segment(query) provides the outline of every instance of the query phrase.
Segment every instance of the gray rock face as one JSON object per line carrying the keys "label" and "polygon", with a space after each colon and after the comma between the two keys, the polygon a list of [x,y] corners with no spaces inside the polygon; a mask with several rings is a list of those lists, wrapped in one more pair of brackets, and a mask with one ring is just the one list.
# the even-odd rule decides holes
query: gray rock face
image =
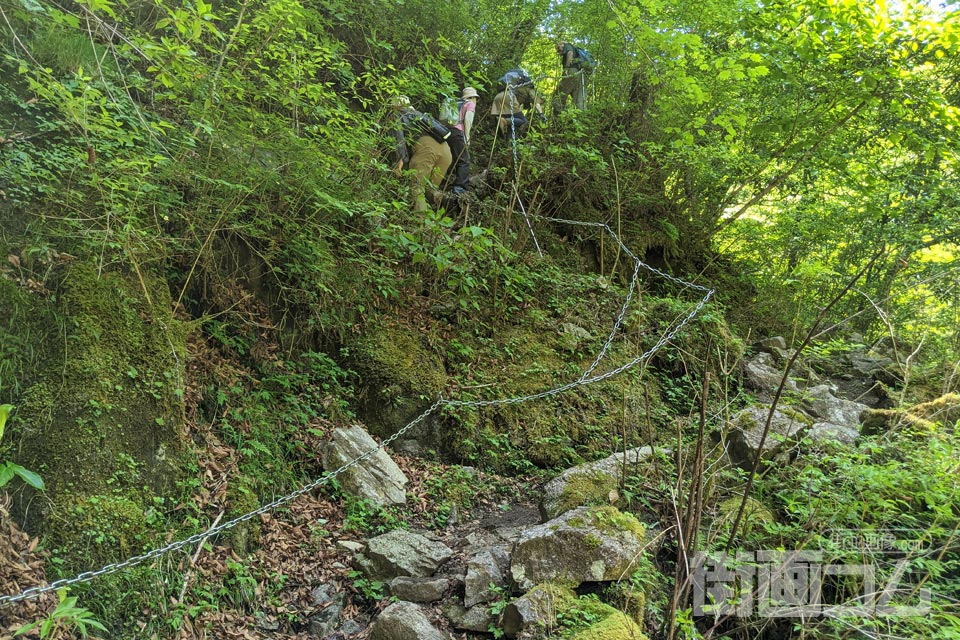
{"label": "gray rock face", "polygon": [[464,586],[465,590],[464,605],[468,608],[478,604],[495,600],[499,597],[498,588],[505,588],[508,582],[507,575],[510,564],[510,558],[508,552],[500,547],[492,547],[477,553],[468,560]]}
{"label": "gray rock face", "polygon": [[850,353],[847,359],[849,365],[856,374],[882,382],[891,386],[895,386],[902,382],[894,362],[891,358],[879,355],[871,355],[860,353]]}
{"label": "gray rock face", "polygon": [[450,580],[443,578],[415,578],[403,576],[392,579],[389,585],[391,594],[402,601],[426,603],[440,600],[450,584]]}
{"label": "gray rock face", "polygon": [[387,581],[399,576],[426,577],[430,576],[453,555],[452,550],[444,544],[432,541],[422,535],[399,529],[370,539],[365,553],[358,557],[358,564],[370,578]]}
{"label": "gray rock face", "polygon": [[[404,504],[406,500],[405,488],[408,479],[385,451],[381,449],[364,460],[362,464],[355,465],[343,472],[338,478],[346,491],[382,506]],[[378,445],[364,429],[358,426],[334,429],[331,439],[320,453],[325,470],[332,471],[363,454],[376,449]]]}
{"label": "gray rock face", "polygon": [[784,351],[787,349],[786,339],[781,336],[776,336],[774,337],[766,338],[761,340],[756,343],[756,346],[767,351],[777,350]]}
{"label": "gray rock face", "polygon": [[[760,392],[773,394],[779,386],[783,373],[782,369],[778,368],[775,364],[772,356],[767,353],[760,353],[753,358],[745,362],[742,367],[745,386]],[[797,389],[796,382],[788,379],[785,386],[786,390],[792,391]]]}
{"label": "gray rock face", "polygon": [[474,606],[468,609],[457,604],[452,604],[443,608],[443,612],[454,628],[461,630],[481,632],[485,634],[496,621],[495,617],[486,605],[480,605]]}
{"label": "gray rock face", "polygon": [[547,588],[539,587],[512,601],[504,610],[501,622],[501,628],[507,638],[515,638],[524,631],[549,628],[555,625],[558,611],[565,608],[565,604],[576,597],[572,590],[563,587],[551,586]]}
{"label": "gray rock face", "polygon": [[577,466],[566,470],[544,485],[544,494],[540,504],[541,519],[546,520],[554,518],[571,509],[581,506],[610,504],[610,494],[618,488],[624,465],[629,469],[652,454],[651,447],[643,447],[612,455],[607,458]]}
{"label": "gray rock face", "polygon": [[857,428],[826,422],[816,422],[809,430],[806,435],[816,442],[823,442],[830,441],[839,442],[845,444],[853,444],[860,435]]}
{"label": "gray rock face", "polygon": [[521,589],[526,590],[541,582],[557,580],[574,583],[618,580],[630,572],[641,553],[645,536],[643,526],[631,515],[623,513],[612,507],[579,507],[543,524],[528,528],[522,532],[513,552],[510,569],[513,579]]}
{"label": "gray rock face", "polygon": [[[728,430],[726,450],[731,461],[745,469],[751,469],[757,456],[759,446],[769,410],[763,407],[751,407],[740,412],[728,423]],[[762,452],[763,458],[773,458],[787,445],[798,441],[812,424],[814,420],[795,414],[788,415],[777,410],[773,416],[770,429]]]}
{"label": "gray rock face", "polygon": [[420,607],[415,604],[407,602],[398,602],[390,605],[376,618],[370,628],[369,640],[449,640],[449,636],[443,634],[435,628]]}
{"label": "gray rock face", "polygon": [[806,390],[804,397],[804,404],[808,413],[824,422],[855,428],[861,424],[861,415],[870,407],[861,403],[835,397],[829,385],[819,385]]}

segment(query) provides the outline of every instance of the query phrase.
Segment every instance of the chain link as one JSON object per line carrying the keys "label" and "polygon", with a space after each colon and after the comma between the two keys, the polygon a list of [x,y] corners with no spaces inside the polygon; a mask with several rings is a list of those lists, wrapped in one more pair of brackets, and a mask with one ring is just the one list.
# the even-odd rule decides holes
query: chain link
{"label": "chain link", "polygon": [[[197,544],[253,518],[273,510],[327,483],[386,447],[441,408],[477,408],[524,403],[558,395],[579,387],[603,381],[619,374],[647,360],[668,343],[701,311],[714,294],[714,290],[674,277],[644,263],[632,253],[606,223],[569,220],[535,215],[539,219],[559,223],[598,228],[610,234],[634,262],[634,269],[625,300],[621,307],[613,328],[598,355],[578,379],[560,386],[529,395],[497,399],[468,401],[439,398],[422,413],[377,446],[308,484],[255,510],[201,532],[120,562],[106,565],[97,570],[85,572],[41,586],[29,588],[19,594],[0,596],[0,607],[31,599],[58,589],[85,582],[126,569],[163,556],[169,553]],[[634,293],[640,267],[680,285],[706,292],[695,307],[675,327],[665,334],[647,351],[631,360],[603,373],[591,376],[606,356],[621,327]]]}
{"label": "chain link", "polygon": [[[506,92],[510,100],[511,116],[510,121],[512,148],[514,167],[514,178],[512,184],[514,193],[539,256],[543,258],[543,253],[537,238],[534,232],[530,219],[521,199],[519,191],[519,165],[517,145],[517,137],[514,114],[520,112],[518,109],[519,105],[516,101],[515,95],[513,91],[513,85],[508,85]],[[498,116],[497,128],[499,128],[499,123],[500,117]]]}

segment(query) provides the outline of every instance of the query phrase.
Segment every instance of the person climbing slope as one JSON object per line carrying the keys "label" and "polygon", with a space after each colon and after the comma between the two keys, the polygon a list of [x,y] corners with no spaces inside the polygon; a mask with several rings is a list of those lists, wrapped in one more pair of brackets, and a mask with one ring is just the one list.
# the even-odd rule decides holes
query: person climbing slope
{"label": "person climbing slope", "polygon": [[586,79],[587,75],[592,69],[595,63],[586,51],[570,43],[561,41],[556,44],[555,50],[560,57],[562,69],[562,76],[555,92],[553,102],[554,115],[559,115],[566,107],[567,97],[571,98],[575,107],[581,110],[585,108]]}
{"label": "person climbing slope", "polygon": [[490,114],[497,117],[497,125],[500,133],[508,135],[522,135],[528,127],[530,121],[524,110],[537,114],[543,114],[542,101],[537,93],[531,78],[522,69],[514,69],[504,74],[497,82],[503,89],[494,97],[491,107]]}
{"label": "person climbing slope", "polygon": [[476,105],[479,95],[474,87],[464,87],[461,98],[457,103],[458,108],[457,121],[451,129],[451,135],[448,141],[453,159],[453,165],[451,175],[448,181],[452,186],[451,190],[454,195],[460,195],[466,192],[469,185],[470,171],[470,156],[468,148],[470,139],[470,135],[475,115]]}
{"label": "person climbing slope", "polygon": [[[452,162],[452,153],[447,141],[450,137],[450,130],[431,117],[412,108],[409,98],[405,96],[398,96],[391,101],[390,106],[393,114],[390,133],[395,140],[395,160],[393,168],[395,174],[400,175],[406,168],[414,172],[410,182],[410,193],[414,211],[425,211],[428,207],[426,197],[428,191],[435,207],[442,199],[442,194],[438,188]],[[412,150],[408,148],[408,139],[414,140]]]}

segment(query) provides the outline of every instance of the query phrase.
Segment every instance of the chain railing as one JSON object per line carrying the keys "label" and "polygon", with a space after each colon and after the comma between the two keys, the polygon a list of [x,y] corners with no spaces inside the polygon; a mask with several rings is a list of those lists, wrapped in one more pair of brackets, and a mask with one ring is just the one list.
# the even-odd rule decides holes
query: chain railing
{"label": "chain railing", "polygon": [[[202,543],[207,539],[232,528],[257,516],[273,510],[327,483],[386,447],[441,408],[477,408],[525,403],[561,394],[579,387],[601,382],[628,370],[649,359],[667,344],[694,318],[698,315],[714,294],[714,290],[672,276],[644,263],[632,253],[607,224],[545,217],[534,215],[538,219],[555,223],[597,228],[608,233],[634,262],[634,267],[625,298],[612,329],[597,356],[589,367],[574,381],[536,393],[516,397],[481,400],[460,400],[440,398],[418,416],[375,447],[341,466],[292,492],[243,515],[211,527],[204,531],[117,563],[108,564],[96,570],[83,572],[70,578],[60,579],[46,585],[29,588],[18,594],[0,596],[0,607],[35,598],[52,591],[93,580],[99,577],[112,574],[187,547]],[[704,295],[686,316],[644,353],[612,369],[596,375],[591,375],[607,355],[621,328],[635,290],[641,268],[680,285],[701,291]]]}

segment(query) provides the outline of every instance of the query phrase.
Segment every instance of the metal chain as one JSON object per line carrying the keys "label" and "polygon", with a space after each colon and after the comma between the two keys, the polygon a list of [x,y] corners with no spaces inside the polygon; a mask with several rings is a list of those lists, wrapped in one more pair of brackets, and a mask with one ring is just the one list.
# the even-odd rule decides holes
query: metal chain
{"label": "metal chain", "polygon": [[[624,251],[634,260],[634,271],[628,287],[628,291],[613,328],[596,358],[577,380],[533,394],[500,399],[468,401],[439,398],[422,413],[377,446],[308,484],[255,510],[201,532],[120,562],[106,565],[97,570],[83,572],[71,578],[57,580],[47,585],[29,588],[19,594],[0,596],[0,607],[38,597],[43,594],[121,571],[186,547],[201,543],[208,538],[228,530],[257,516],[273,510],[327,483],[387,446],[442,407],[476,408],[524,403],[561,394],[578,387],[606,380],[647,360],[675,337],[703,308],[714,294],[714,290],[674,277],[644,263],[632,253],[607,224],[546,217],[534,214],[534,217],[553,222],[599,228],[610,234]],[[618,333],[631,301],[641,267],[682,286],[697,289],[706,292],[694,309],[670,331],[662,336],[655,345],[639,356],[609,371],[590,377],[607,354]]]}
{"label": "metal chain", "polygon": [[[535,234],[529,217],[520,197],[519,188],[519,166],[517,144],[517,138],[514,114],[518,113],[517,109],[519,105],[516,100],[512,85],[508,85],[506,91],[510,101],[511,115],[510,120],[512,149],[514,165],[514,177],[512,185],[514,193],[539,256],[543,258],[543,253],[537,238]],[[497,126],[499,129],[499,117]]]}
{"label": "metal chain", "polygon": [[112,574],[162,556],[185,547],[200,543],[208,538],[230,529],[256,516],[263,514],[291,501],[325,484],[344,472],[387,446],[438,409],[445,401],[439,399],[425,411],[376,447],[359,456],[308,484],[255,510],[191,536],[118,563],[109,564],[97,570],[84,572],[71,578],[58,580],[43,586],[30,588],[17,595],[0,596],[0,607],[33,598],[51,591],[92,580],[101,576]]}

